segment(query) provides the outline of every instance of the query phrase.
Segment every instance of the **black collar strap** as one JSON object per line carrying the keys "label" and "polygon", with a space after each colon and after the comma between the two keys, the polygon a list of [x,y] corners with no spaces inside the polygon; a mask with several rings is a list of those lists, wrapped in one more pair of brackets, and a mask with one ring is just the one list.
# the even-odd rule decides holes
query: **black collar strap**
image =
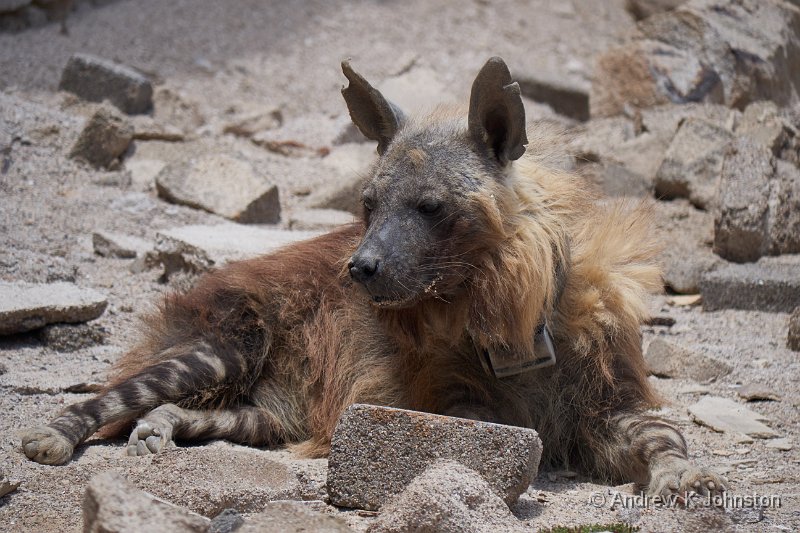
{"label": "black collar strap", "polygon": [[[553,366],[556,362],[556,355],[552,335],[547,317],[534,329],[532,343],[533,349],[529,357],[521,359],[509,349],[503,346],[493,347],[480,347],[471,334],[476,353],[484,369],[488,374],[498,378],[508,377],[532,370]],[[570,264],[569,256],[566,255],[563,261],[557,265],[555,274],[556,280],[556,291],[553,304],[553,310],[557,307],[565,287]],[[567,246],[567,255],[570,247]]]}

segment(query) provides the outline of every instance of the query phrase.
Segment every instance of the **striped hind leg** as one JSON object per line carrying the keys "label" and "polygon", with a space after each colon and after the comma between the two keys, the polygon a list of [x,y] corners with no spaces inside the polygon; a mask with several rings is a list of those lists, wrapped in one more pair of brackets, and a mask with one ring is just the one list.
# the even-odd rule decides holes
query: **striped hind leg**
{"label": "striped hind leg", "polygon": [[604,455],[618,473],[623,477],[647,488],[647,493],[654,496],[668,497],[674,494],[685,496],[689,492],[705,495],[722,493],[727,487],[727,480],[712,470],[695,466],[688,458],[686,442],[678,429],[660,418],[639,413],[621,413],[610,420],[610,436],[608,447]]}
{"label": "striped hind leg", "polygon": [[249,369],[245,357],[233,350],[214,350],[208,343],[199,343],[171,358],[146,368],[125,380],[107,389],[92,399],[69,406],[51,423],[26,430],[22,437],[22,448],[27,457],[40,463],[53,465],[66,463],[71,457],[75,447],[104,425],[117,421],[133,419],[165,403],[173,403],[192,398],[209,400],[224,393],[228,382],[240,381],[241,375]]}
{"label": "striped hind leg", "polygon": [[138,421],[129,438],[127,453],[133,457],[158,453],[171,444],[176,439],[196,440],[223,439],[242,444],[255,445],[269,445],[284,442],[285,438],[281,422],[265,409],[252,406],[244,406],[234,409],[193,410],[181,408],[174,404],[163,404]]}

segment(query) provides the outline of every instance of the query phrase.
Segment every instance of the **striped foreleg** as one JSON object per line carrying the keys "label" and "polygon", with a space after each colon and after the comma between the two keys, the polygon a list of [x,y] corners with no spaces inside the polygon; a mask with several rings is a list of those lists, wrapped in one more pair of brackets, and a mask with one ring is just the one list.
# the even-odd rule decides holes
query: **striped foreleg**
{"label": "striped foreleg", "polygon": [[63,464],[71,458],[75,447],[104,425],[121,420],[133,419],[163,404],[191,400],[201,403],[223,394],[227,383],[238,381],[247,368],[246,362],[240,354],[230,351],[220,358],[207,343],[199,343],[183,353],[146,368],[127,379],[107,389],[92,399],[69,406],[50,424],[29,429],[23,433],[22,444],[24,452],[28,458],[44,464]]}
{"label": "striped foreleg", "polygon": [[177,439],[195,440],[224,439],[241,444],[254,445],[268,445],[284,442],[286,437],[281,422],[265,409],[252,406],[243,406],[233,409],[194,410],[184,409],[173,404],[165,404],[158,407],[138,421],[130,436],[128,444],[128,455],[139,456],[158,453]]}
{"label": "striped foreleg", "polygon": [[614,464],[615,468],[623,477],[647,487],[647,492],[652,495],[668,496],[672,494],[685,495],[688,491],[704,495],[722,493],[726,488],[728,481],[712,470],[695,466],[688,458],[686,441],[676,427],[657,417],[635,413],[623,413],[612,418],[610,429],[612,437],[606,455]]}

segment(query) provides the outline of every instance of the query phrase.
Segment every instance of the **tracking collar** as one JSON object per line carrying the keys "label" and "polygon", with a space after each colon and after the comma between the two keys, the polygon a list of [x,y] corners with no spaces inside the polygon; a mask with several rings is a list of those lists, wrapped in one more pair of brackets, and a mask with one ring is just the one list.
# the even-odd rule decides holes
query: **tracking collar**
{"label": "tracking collar", "polygon": [[[477,355],[486,373],[497,378],[505,378],[529,371],[553,366],[556,362],[556,354],[548,319],[546,318],[534,329],[532,342],[533,350],[525,359],[521,359],[515,352],[504,346],[480,346],[473,335],[470,335]],[[555,274],[556,280],[556,291],[553,304],[553,310],[557,307],[565,287],[569,266],[569,256],[565,255],[564,259],[557,265]]]}

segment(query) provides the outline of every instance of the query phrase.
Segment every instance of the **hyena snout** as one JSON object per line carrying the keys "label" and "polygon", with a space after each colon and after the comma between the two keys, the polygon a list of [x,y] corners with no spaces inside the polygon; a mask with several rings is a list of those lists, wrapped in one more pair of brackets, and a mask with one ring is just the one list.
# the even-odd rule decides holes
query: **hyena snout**
{"label": "hyena snout", "polygon": [[377,273],[381,265],[381,260],[376,254],[368,252],[358,252],[352,256],[348,265],[351,278],[358,283],[365,284],[371,280]]}

